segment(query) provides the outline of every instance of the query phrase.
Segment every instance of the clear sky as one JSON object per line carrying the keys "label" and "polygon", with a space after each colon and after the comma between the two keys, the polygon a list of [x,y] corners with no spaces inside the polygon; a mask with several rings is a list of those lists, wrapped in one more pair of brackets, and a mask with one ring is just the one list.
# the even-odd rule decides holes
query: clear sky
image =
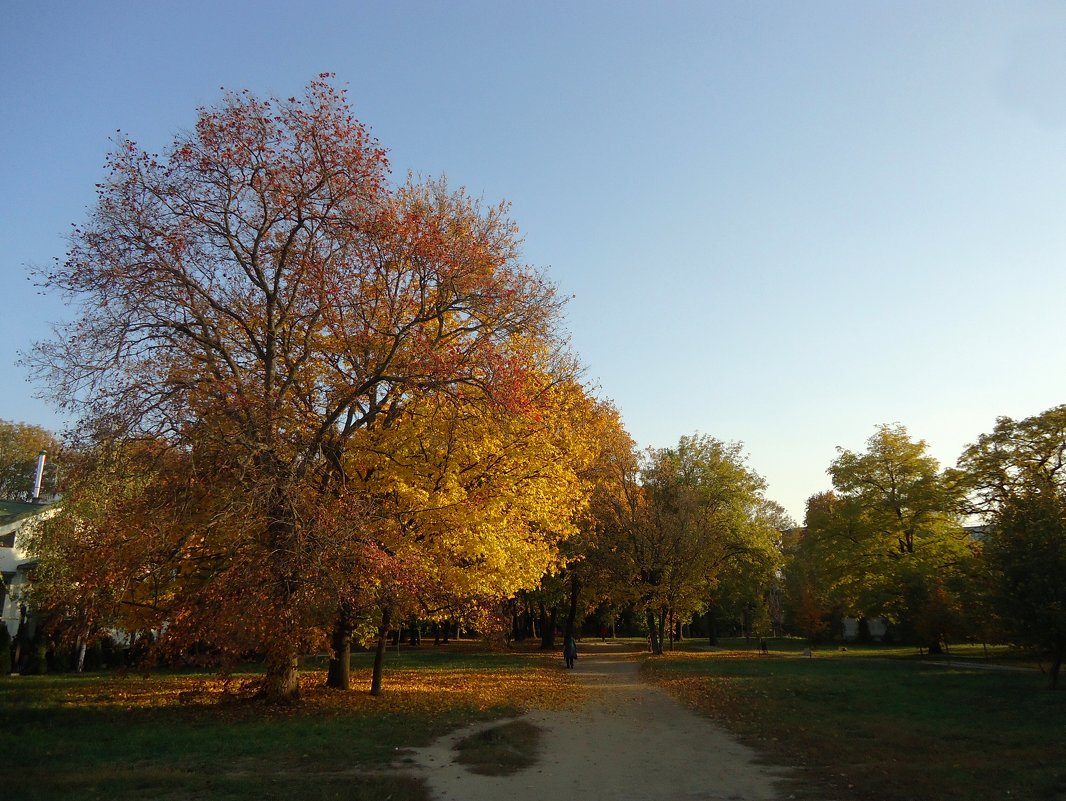
{"label": "clear sky", "polygon": [[63,257],[68,226],[85,218],[114,132],[120,128],[149,150],[164,152],[174,133],[192,126],[197,105],[216,103],[222,87],[278,96],[298,95],[311,77],[329,71],[348,87],[356,113],[389,151],[395,173],[441,174],[490,201],[507,199],[526,237],[525,259],[547,270],[569,302],[567,324],[590,379],[619,406],[628,430],[642,446],[666,446],[695,431],[744,443],[752,467],[769,481],[769,494],[800,520],[806,497],[831,486],[825,471],[840,446],[859,451],[878,423],[901,422],[946,465],[1001,415],[1026,417],[1066,401],[1063,304],[1066,294],[1066,3],[1017,0],[998,2],[681,2],[341,1],[2,2],[0,6],[0,368],[0,418],[61,428],[64,421],[34,396],[33,378],[15,364],[18,354],[70,311],[31,287],[25,267]]}

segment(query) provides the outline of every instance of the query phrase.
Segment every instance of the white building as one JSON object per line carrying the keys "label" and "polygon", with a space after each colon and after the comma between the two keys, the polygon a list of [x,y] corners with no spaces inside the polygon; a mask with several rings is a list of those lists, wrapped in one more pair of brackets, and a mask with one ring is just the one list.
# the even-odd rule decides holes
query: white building
{"label": "white building", "polygon": [[59,507],[53,504],[11,502],[3,501],[0,505],[0,599],[0,622],[6,626],[12,638],[16,635],[20,619],[21,593],[28,583],[29,573],[37,561],[22,548],[26,535],[35,524],[55,513]]}

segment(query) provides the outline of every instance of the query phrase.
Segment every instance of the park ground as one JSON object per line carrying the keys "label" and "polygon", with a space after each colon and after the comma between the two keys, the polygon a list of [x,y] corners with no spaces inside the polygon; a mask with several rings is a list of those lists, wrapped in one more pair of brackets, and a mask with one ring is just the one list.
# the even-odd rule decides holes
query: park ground
{"label": "park ground", "polygon": [[[1037,663],[1013,660],[1001,670],[1004,653],[962,648],[945,661],[931,661],[908,649],[862,648],[817,650],[806,659],[795,641],[772,641],[765,657],[740,641],[715,649],[692,643],[656,659],[641,653],[639,642],[624,644],[582,642],[576,671],[564,670],[560,655],[525,648],[491,650],[472,642],[390,651],[383,696],[368,696],[369,658],[355,656],[354,691],[343,693],[319,687],[324,676],[313,661],[304,676],[304,700],[296,708],[267,708],[248,700],[253,672],[225,678],[189,674],[0,677],[0,743],[5,783],[21,799],[105,798],[110,799],[366,799],[475,801],[481,789],[505,780],[510,801],[533,798],[546,787],[594,798],[776,798],[899,801],[903,799],[1066,799],[1066,692],[1049,692]],[[454,748],[490,734],[474,764],[457,764],[469,754]]]}

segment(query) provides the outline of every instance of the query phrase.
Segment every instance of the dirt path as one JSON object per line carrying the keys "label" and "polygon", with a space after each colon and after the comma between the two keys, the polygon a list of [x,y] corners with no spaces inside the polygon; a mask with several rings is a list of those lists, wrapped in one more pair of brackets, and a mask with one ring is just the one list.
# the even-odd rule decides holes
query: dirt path
{"label": "dirt path", "polygon": [[454,742],[486,726],[461,730],[414,754],[415,762],[437,801],[541,801],[570,798],[592,801],[688,801],[705,800],[768,801],[778,798],[774,782],[787,771],[756,763],[756,753],[732,739],[723,729],[683,707],[671,695],[638,679],[639,662],[608,644],[587,643],[582,646],[574,676],[589,690],[590,702],[573,711],[532,711],[522,718],[543,729],[541,755],[535,766],[507,777],[479,776],[452,762]]}

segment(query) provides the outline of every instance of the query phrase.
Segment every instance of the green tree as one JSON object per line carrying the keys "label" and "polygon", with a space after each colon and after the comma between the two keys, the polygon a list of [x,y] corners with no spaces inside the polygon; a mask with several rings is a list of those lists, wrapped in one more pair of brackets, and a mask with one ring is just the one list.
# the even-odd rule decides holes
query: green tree
{"label": "green tree", "polygon": [[1047,649],[1051,657],[1051,685],[1055,688],[1066,651],[1066,404],[1019,421],[1001,416],[991,433],[983,435],[965,450],[958,463],[969,492],[969,511],[983,516],[989,525],[983,542],[985,563],[990,580],[994,607],[1007,622],[1012,635],[1025,642]]}
{"label": "green tree", "polygon": [[685,437],[673,448],[647,450],[640,468],[640,493],[632,492],[631,518],[624,527],[619,549],[629,567],[628,580],[645,615],[654,653],[662,653],[665,635],[676,624],[714,603],[714,590],[730,572],[742,571],[752,565],[773,563],[778,557],[777,530],[767,524],[769,508],[763,495],[765,481],[748,467],[739,443],[725,443],[708,436]]}
{"label": "green tree", "polygon": [[[29,499],[32,494],[38,454],[46,450],[49,460],[54,460],[59,451],[59,442],[53,434],[39,426],[0,420],[0,498],[13,499],[22,498]],[[55,468],[46,471],[43,491],[55,492]]]}
{"label": "green tree", "polygon": [[812,645],[831,627],[834,562],[826,557],[834,554],[823,554],[820,544],[832,540],[821,533],[832,525],[834,518],[833,513],[838,500],[832,491],[814,494],[806,502],[805,526],[788,530],[783,537],[785,603],[789,628],[803,634]]}
{"label": "green tree", "polygon": [[930,650],[938,652],[949,630],[937,630],[932,620],[947,621],[949,616],[931,613],[959,600],[957,589],[974,546],[962,525],[957,511],[960,489],[950,475],[942,474],[936,460],[928,455],[925,441],[913,441],[903,425],[881,425],[867,441],[867,450],[859,454],[842,448],[828,470],[834,486],[834,497],[808,517],[808,533],[812,553],[824,562],[824,571],[833,605],[856,617],[880,616],[914,631],[921,621]]}

